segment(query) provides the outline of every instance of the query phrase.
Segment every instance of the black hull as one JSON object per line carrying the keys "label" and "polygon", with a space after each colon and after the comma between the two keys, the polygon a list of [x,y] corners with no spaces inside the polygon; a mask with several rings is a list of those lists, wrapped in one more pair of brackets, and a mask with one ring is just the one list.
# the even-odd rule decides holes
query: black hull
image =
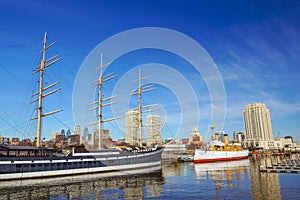
{"label": "black hull", "polygon": [[0,157],[0,181],[5,180],[37,178],[61,176],[75,175],[97,173],[105,173],[140,169],[141,170],[150,168],[157,169],[161,168],[161,155],[164,148],[161,148],[154,151],[144,152],[122,152],[116,151],[104,152],[103,154],[92,156],[89,155],[85,156],[57,157]]}

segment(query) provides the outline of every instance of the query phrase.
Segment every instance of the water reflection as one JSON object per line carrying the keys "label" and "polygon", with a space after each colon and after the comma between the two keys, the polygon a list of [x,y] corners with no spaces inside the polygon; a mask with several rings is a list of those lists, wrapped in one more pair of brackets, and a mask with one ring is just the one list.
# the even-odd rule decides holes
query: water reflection
{"label": "water reflection", "polygon": [[[182,163],[177,163],[176,161],[176,163],[165,165],[163,165],[163,176],[166,177],[183,176],[187,176],[187,172],[188,168],[185,162],[184,164]],[[187,164],[193,165],[193,163],[189,163]]]}
{"label": "water reflection", "polygon": [[7,182],[0,185],[0,200],[3,199],[47,199],[114,199],[118,198],[125,199],[141,199],[145,197],[150,198],[155,198],[161,196],[164,179],[160,170],[156,172],[154,172],[143,174],[136,174],[118,175],[114,174],[114,176],[92,175],[71,177],[67,178],[43,179]]}
{"label": "water reflection", "polygon": [[253,157],[251,161],[250,169],[251,183],[251,192],[253,199],[254,200],[266,199],[265,200],[271,199],[269,200],[274,199],[278,200],[281,199],[280,187],[279,178],[279,174],[277,173],[271,173],[261,172],[259,171],[259,167],[260,165],[265,166],[270,166],[271,163],[277,162],[277,160],[281,158],[280,157],[274,156],[273,157],[267,156],[260,156],[258,157]]}
{"label": "water reflection", "polygon": [[222,179],[222,180],[231,179],[231,175],[234,174],[239,174],[244,173],[244,170],[249,168],[250,164],[250,162],[247,158],[243,160],[224,162],[207,163],[203,164],[196,164],[194,165],[195,169],[196,177],[200,179],[205,178],[206,180],[207,176],[208,176],[213,179],[216,175]]}
{"label": "water reflection", "polygon": [[200,180],[207,179],[213,180],[213,181],[215,188],[216,199],[223,199],[225,194],[226,189],[233,189],[236,191],[240,191],[240,193],[242,193],[241,184],[242,184],[241,180],[241,176],[246,175],[250,165],[250,161],[247,159],[243,160],[224,162],[220,162],[200,164],[196,164],[194,165],[196,177]]}
{"label": "water reflection", "polygon": [[259,172],[259,166],[266,166],[291,158],[281,157],[272,157],[262,156],[236,161],[201,164],[187,163],[178,163],[171,165],[163,165],[162,170],[154,173],[144,171],[140,174],[133,173],[129,174],[117,174],[116,172],[109,174],[102,174],[98,175],[94,174],[64,178],[0,182],[0,199],[95,199],[197,199],[251,199],[255,200],[282,199],[290,199],[297,196],[299,187],[297,183],[299,182],[299,175],[292,174],[288,176],[275,173]]}
{"label": "water reflection", "polygon": [[[265,166],[278,161],[279,157],[255,157],[249,159],[227,162],[222,162],[202,164],[195,164],[195,173],[198,180],[207,179],[213,180],[215,188],[216,195],[216,199],[222,199],[226,192],[224,191],[234,189],[235,192],[242,190],[241,188],[249,187],[251,199],[256,200],[281,199],[280,188],[279,175],[276,173],[267,173],[259,171],[259,166],[261,165]],[[251,177],[247,178],[248,174]]]}

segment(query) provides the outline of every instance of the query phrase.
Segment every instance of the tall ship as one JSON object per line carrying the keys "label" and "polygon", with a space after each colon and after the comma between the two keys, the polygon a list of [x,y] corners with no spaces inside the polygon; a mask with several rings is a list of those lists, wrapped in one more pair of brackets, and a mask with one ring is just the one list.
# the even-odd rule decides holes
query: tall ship
{"label": "tall ship", "polygon": [[231,143],[228,142],[228,135],[226,134],[223,135],[223,140],[222,142],[217,133],[216,133],[214,138],[213,135],[213,131],[215,127],[211,125],[212,133],[212,140],[203,148],[205,149],[196,149],[194,153],[194,158],[193,156],[194,163],[204,163],[222,161],[227,161],[243,159],[248,158],[249,153],[249,149],[243,149],[240,143],[234,141]]}
{"label": "tall ship", "polygon": [[[128,147],[124,148],[118,147],[104,149],[101,142],[102,134],[102,123],[114,119],[102,120],[102,112],[103,102],[111,98],[102,98],[102,85],[104,81],[110,79],[107,75],[103,76],[102,68],[106,67],[102,65],[102,54],[100,60],[100,74],[96,84],[98,87],[98,97],[97,101],[93,103],[97,112],[98,136],[98,150],[79,150],[73,149],[70,155],[55,155],[53,149],[43,147],[41,139],[41,122],[43,117],[49,115],[59,112],[61,109],[47,113],[43,113],[43,98],[54,93],[61,89],[58,88],[48,92],[46,91],[58,84],[57,82],[44,87],[43,82],[44,72],[46,68],[60,60],[58,54],[46,60],[46,52],[54,43],[47,45],[47,35],[45,32],[43,44],[42,56],[40,64],[33,73],[39,73],[39,90],[32,95],[38,97],[32,102],[38,102],[37,115],[33,120],[37,120],[37,129],[36,146],[12,146],[4,144],[0,144],[0,181],[4,181],[20,179],[26,179],[50,177],[68,176],[97,173],[109,173],[118,172],[143,173],[161,170],[161,155],[163,151],[163,147],[153,146],[155,147],[143,147],[141,139],[138,147]],[[143,90],[141,82],[142,78],[139,72],[137,93],[138,97],[139,125],[139,134],[142,139],[142,106],[140,101]]]}

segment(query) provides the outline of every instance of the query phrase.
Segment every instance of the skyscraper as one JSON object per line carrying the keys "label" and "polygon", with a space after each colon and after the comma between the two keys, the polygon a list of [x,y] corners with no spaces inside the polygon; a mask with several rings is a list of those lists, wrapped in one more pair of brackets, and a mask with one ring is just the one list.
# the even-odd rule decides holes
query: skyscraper
{"label": "skyscraper", "polygon": [[139,140],[138,125],[139,124],[138,119],[139,114],[137,110],[130,110],[126,112],[125,121],[125,131],[126,135],[125,138],[125,142],[130,144],[133,145],[137,145],[139,144]]}
{"label": "skyscraper", "polygon": [[252,104],[248,104],[245,106],[243,114],[244,114],[244,123],[246,134],[246,142],[248,142],[248,147],[264,148],[268,149],[272,144],[273,138],[271,122],[270,113],[268,108],[262,103],[256,103]]}
{"label": "skyscraper", "polygon": [[76,135],[79,135],[80,141],[80,145],[83,141],[82,140],[82,130],[80,126],[78,125],[77,124],[74,128],[74,132],[72,132]]}
{"label": "skyscraper", "polygon": [[146,134],[146,141],[147,145],[149,145],[162,144],[161,129],[161,120],[160,116],[156,115],[150,115],[146,117],[146,125],[147,129]]}
{"label": "skyscraper", "polygon": [[66,133],[66,139],[68,140],[70,138],[71,134],[71,129],[70,131],[69,127]]}
{"label": "skyscraper", "polygon": [[84,131],[84,142],[87,142],[88,140],[88,133],[89,135],[88,127],[85,127],[83,133]]}
{"label": "skyscraper", "polygon": [[80,126],[78,125],[77,124],[74,128],[74,134],[79,135],[83,134],[81,133],[82,131]]}

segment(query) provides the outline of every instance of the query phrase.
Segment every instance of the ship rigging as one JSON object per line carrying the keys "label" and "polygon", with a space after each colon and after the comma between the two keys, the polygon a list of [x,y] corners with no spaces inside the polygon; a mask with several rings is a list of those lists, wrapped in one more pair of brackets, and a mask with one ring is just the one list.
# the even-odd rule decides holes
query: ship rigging
{"label": "ship rigging", "polygon": [[56,82],[51,84],[46,87],[43,87],[44,73],[45,69],[52,65],[58,61],[62,58],[57,54],[52,57],[48,59],[46,59],[46,51],[56,43],[54,42],[47,46],[47,32],[45,32],[43,42],[43,48],[40,52],[42,53],[42,58],[40,64],[34,69],[33,74],[39,73],[39,88],[38,92],[34,93],[32,97],[38,96],[30,102],[32,103],[38,101],[37,114],[38,115],[30,120],[34,120],[37,119],[37,132],[36,147],[41,147],[41,133],[42,127],[41,129],[42,123],[42,118],[46,116],[54,114],[59,112],[63,110],[62,109],[58,109],[47,113],[43,113],[43,98],[52,94],[60,90],[61,90],[61,88],[57,88],[45,94],[44,92],[51,88],[52,88],[58,84],[60,82]]}

